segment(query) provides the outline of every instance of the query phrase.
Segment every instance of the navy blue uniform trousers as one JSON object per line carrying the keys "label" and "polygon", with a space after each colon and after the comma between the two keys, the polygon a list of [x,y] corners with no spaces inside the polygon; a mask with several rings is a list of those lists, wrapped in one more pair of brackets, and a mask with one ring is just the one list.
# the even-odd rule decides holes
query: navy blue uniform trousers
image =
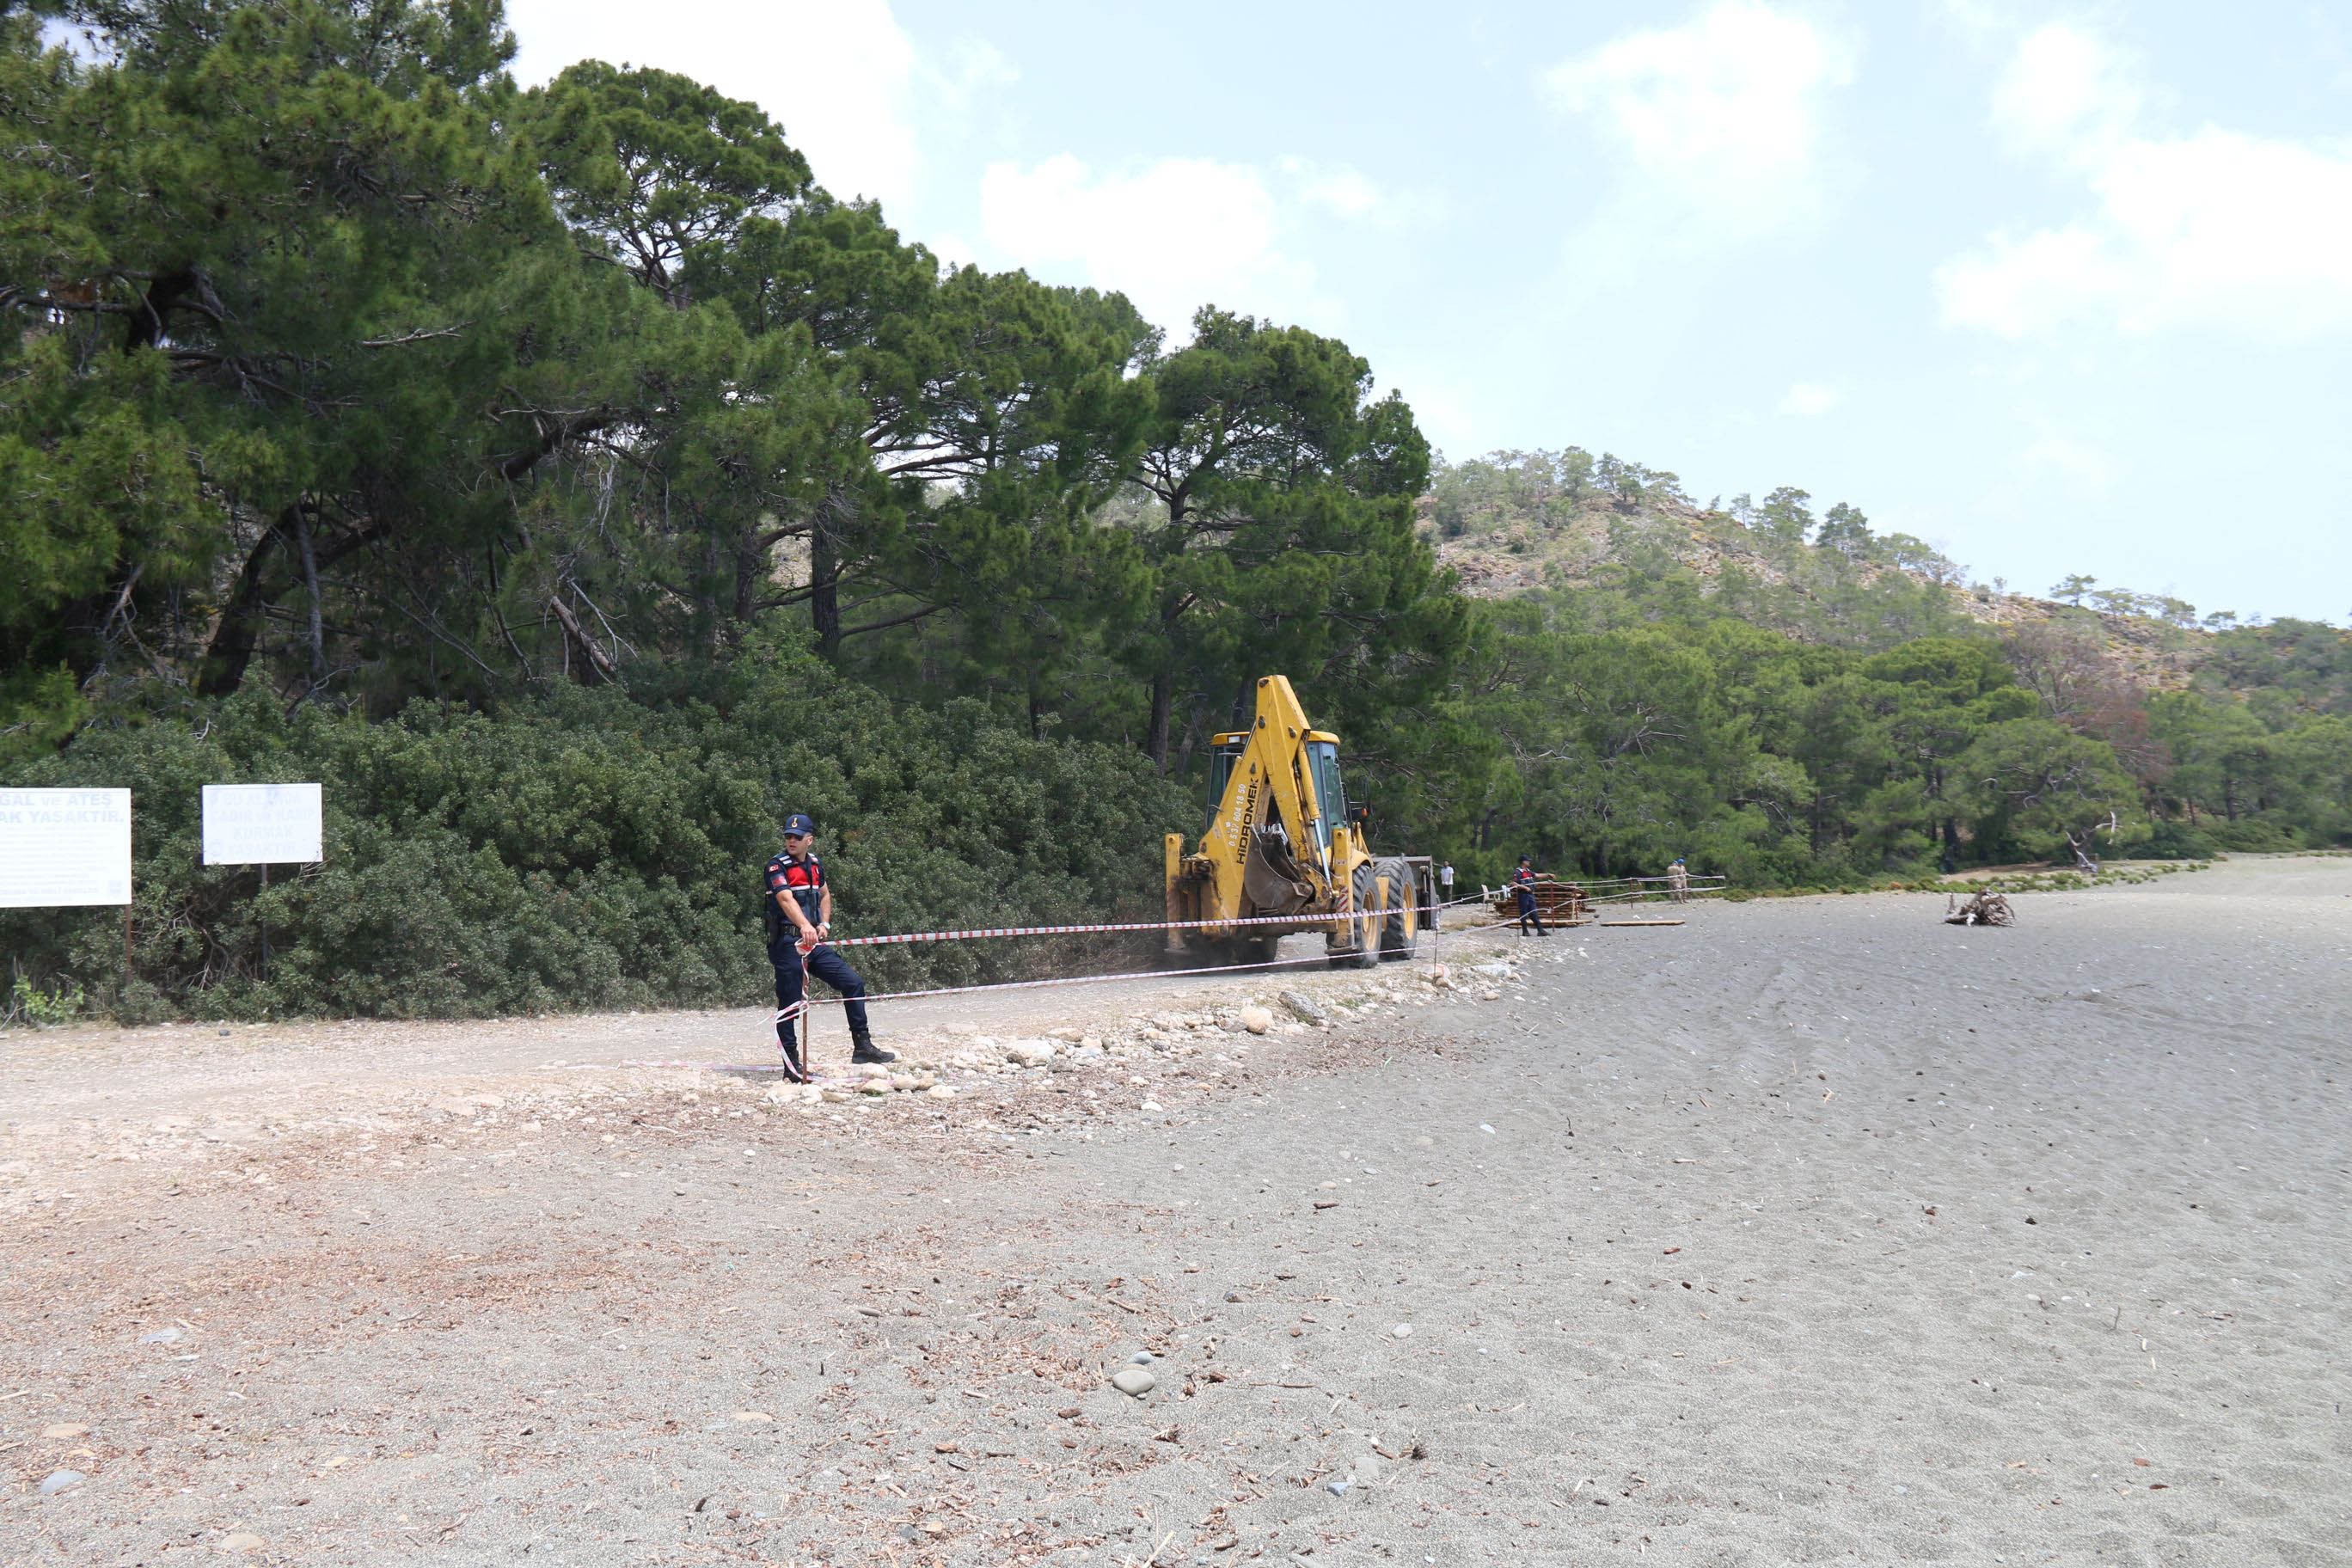
{"label": "navy blue uniform trousers", "polygon": [[1521,885],[1516,890],[1519,934],[1526,934],[1531,923],[1536,935],[1545,934],[1537,897],[1531,887]]}
{"label": "navy blue uniform trousers", "polygon": [[[846,998],[845,1013],[854,1040],[867,1037],[868,1023],[865,1002],[866,985],[861,976],[830,946],[820,945],[803,960],[794,941],[788,938],[768,947],[774,973],[776,1002],[780,1010],[803,1000],[806,974],[813,974]],[[776,1027],[781,1046],[788,1051],[794,1049],[795,1034],[793,1018],[779,1018]]]}

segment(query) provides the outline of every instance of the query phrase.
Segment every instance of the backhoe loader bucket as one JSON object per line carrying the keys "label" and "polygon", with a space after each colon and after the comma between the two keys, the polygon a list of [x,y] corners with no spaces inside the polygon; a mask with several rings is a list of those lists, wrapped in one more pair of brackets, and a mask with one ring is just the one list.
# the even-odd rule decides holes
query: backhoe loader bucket
{"label": "backhoe loader bucket", "polygon": [[1244,891],[1247,903],[1255,914],[1265,916],[1287,914],[1306,907],[1315,898],[1315,888],[1298,865],[1286,837],[1278,827],[1267,826],[1255,830],[1244,870]]}

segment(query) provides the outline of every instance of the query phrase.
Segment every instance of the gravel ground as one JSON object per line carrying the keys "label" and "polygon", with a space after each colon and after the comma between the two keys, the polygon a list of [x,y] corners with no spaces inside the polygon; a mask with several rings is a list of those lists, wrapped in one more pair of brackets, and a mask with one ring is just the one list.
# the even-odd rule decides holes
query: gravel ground
{"label": "gravel ground", "polygon": [[[698,1065],[763,1059],[764,1013],[55,1034],[0,1040],[1,1559],[25,1563],[1092,1563],[1913,1561],[2202,1564],[2352,1563],[2345,1370],[2352,861],[2275,858],[2136,887],[2021,897],[2014,930],[1944,927],[1941,899],[1900,894],[1692,908],[1687,927],[1448,940],[1445,985],[1425,965],[1156,982],[899,1005],[877,1016],[921,1087],[811,1102],[763,1074]],[[1288,988],[1330,1017],[1309,1027],[1278,1002]],[[1111,1386],[1123,1368],[1152,1375],[1139,1398]]]}

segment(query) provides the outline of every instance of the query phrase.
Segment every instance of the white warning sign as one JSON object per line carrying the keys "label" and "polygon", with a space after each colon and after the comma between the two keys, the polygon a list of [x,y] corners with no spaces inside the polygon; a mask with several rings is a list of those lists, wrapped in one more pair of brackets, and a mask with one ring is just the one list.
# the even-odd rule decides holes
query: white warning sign
{"label": "white warning sign", "polygon": [[322,793],[320,784],[207,785],[203,787],[203,862],[208,865],[239,865],[317,862],[322,859]]}
{"label": "white warning sign", "polygon": [[129,904],[131,897],[131,792],[127,789],[0,789],[0,908],[33,908]]}

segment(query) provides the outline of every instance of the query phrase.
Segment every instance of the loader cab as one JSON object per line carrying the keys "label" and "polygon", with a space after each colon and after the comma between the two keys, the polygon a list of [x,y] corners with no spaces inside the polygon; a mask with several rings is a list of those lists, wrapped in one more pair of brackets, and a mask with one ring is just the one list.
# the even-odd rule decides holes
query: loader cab
{"label": "loader cab", "polygon": [[1249,738],[1247,731],[1213,736],[1206,808],[1208,827],[1214,826],[1234,764],[1245,751]]}
{"label": "loader cab", "polygon": [[1337,757],[1338,738],[1328,733],[1310,731],[1304,743],[1318,813],[1314,828],[1323,854],[1329,856],[1334,826],[1348,820],[1348,807]]}

